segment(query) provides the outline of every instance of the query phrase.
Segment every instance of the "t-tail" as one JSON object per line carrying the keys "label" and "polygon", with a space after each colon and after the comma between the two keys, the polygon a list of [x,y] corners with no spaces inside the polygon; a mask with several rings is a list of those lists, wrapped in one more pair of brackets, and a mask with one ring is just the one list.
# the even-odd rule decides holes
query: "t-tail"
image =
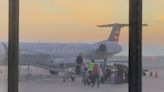
{"label": "t-tail", "polygon": [[[108,39],[108,41],[118,42],[119,40],[120,32],[121,28],[126,27],[130,26],[128,25],[130,24],[125,24],[116,23],[112,24],[108,24],[102,25],[97,25],[97,27],[113,27],[112,30],[112,31],[109,36]],[[149,26],[147,24],[143,24],[143,26]]]}

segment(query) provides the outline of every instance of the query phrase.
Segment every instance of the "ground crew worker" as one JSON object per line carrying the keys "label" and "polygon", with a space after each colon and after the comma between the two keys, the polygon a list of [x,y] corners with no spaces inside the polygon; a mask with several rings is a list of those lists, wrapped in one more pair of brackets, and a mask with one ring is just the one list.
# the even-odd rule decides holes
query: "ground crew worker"
{"label": "ground crew worker", "polygon": [[76,61],[77,65],[76,66],[75,72],[79,75],[83,74],[82,73],[82,70],[83,58],[81,53],[78,57],[77,55]]}
{"label": "ground crew worker", "polygon": [[93,58],[91,62],[89,62],[88,66],[88,70],[89,72],[93,71],[94,65],[95,60],[94,62]]}
{"label": "ground crew worker", "polygon": [[90,83],[91,85],[92,83],[91,87],[93,87],[95,84],[95,79],[96,81],[94,74],[93,75],[94,62],[95,62],[92,58],[91,62],[88,63],[88,70]]}
{"label": "ground crew worker", "polygon": [[82,65],[83,61],[83,58],[81,53],[78,57],[77,55],[76,62],[78,65]]}

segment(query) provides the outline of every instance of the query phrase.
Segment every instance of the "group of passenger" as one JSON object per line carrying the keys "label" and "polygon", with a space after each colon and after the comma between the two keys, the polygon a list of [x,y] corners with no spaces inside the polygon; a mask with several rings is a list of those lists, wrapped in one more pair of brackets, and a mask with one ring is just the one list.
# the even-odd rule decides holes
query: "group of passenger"
{"label": "group of passenger", "polygon": [[[84,68],[82,70],[82,78],[83,76],[82,81],[85,86],[89,86],[94,87],[97,82],[97,87],[99,87],[99,80],[100,72],[99,65],[95,63],[95,62],[93,59],[92,61],[88,63],[88,64],[87,66],[84,62],[83,65]],[[84,67],[85,66],[87,67]]]}
{"label": "group of passenger", "polygon": [[128,82],[128,71],[127,67],[123,66],[120,64],[114,64],[113,67],[117,68],[115,69],[117,70],[113,71],[110,66],[107,65],[107,61],[108,60],[104,59],[104,62],[100,64],[94,62],[96,61],[92,60],[90,61],[92,62],[87,63],[87,64],[83,62],[83,59],[80,63],[76,61],[77,65],[75,70],[78,75],[82,75],[82,81],[85,86],[89,86],[94,87],[96,83],[98,88],[100,83],[105,84],[109,83],[112,84],[121,84],[127,82]]}
{"label": "group of passenger", "polygon": [[[115,64],[112,66],[106,66],[105,71],[104,69],[102,75],[100,79],[101,83],[105,83],[108,84],[106,83],[114,84],[118,84],[127,83],[128,81],[128,68],[127,67],[120,64]],[[112,70],[111,67],[112,67],[116,68]]]}

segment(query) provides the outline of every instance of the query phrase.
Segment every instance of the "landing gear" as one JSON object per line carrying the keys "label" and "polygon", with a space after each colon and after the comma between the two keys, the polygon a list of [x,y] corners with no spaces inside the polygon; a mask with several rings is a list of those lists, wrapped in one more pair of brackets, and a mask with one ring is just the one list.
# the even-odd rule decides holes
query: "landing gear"
{"label": "landing gear", "polygon": [[27,75],[29,78],[32,74],[30,72],[30,65],[27,65]]}

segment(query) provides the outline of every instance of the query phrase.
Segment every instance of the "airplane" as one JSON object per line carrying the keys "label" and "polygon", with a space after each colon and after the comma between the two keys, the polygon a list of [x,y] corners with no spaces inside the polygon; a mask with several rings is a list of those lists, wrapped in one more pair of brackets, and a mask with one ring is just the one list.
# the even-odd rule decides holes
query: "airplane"
{"label": "airplane", "polygon": [[[118,42],[119,42],[119,37],[121,28],[130,26],[128,24],[124,24],[114,23],[115,24],[97,25],[97,27],[112,27],[112,29],[111,33],[108,38],[108,39],[101,41],[93,43],[20,43],[19,46],[19,64],[21,65],[25,64],[26,65],[30,65],[42,68],[47,69],[51,72],[49,73],[54,73],[59,66],[60,68],[59,64],[62,64],[56,59],[64,59],[68,60],[74,58],[75,58],[80,55],[82,55],[83,58],[88,60],[95,59],[107,59],[122,51],[123,48],[121,46]],[[7,64],[7,59],[8,47],[7,43],[1,43],[0,46],[0,64]],[[147,24],[143,24],[143,26],[147,26]],[[70,63],[69,60],[68,63]]]}

